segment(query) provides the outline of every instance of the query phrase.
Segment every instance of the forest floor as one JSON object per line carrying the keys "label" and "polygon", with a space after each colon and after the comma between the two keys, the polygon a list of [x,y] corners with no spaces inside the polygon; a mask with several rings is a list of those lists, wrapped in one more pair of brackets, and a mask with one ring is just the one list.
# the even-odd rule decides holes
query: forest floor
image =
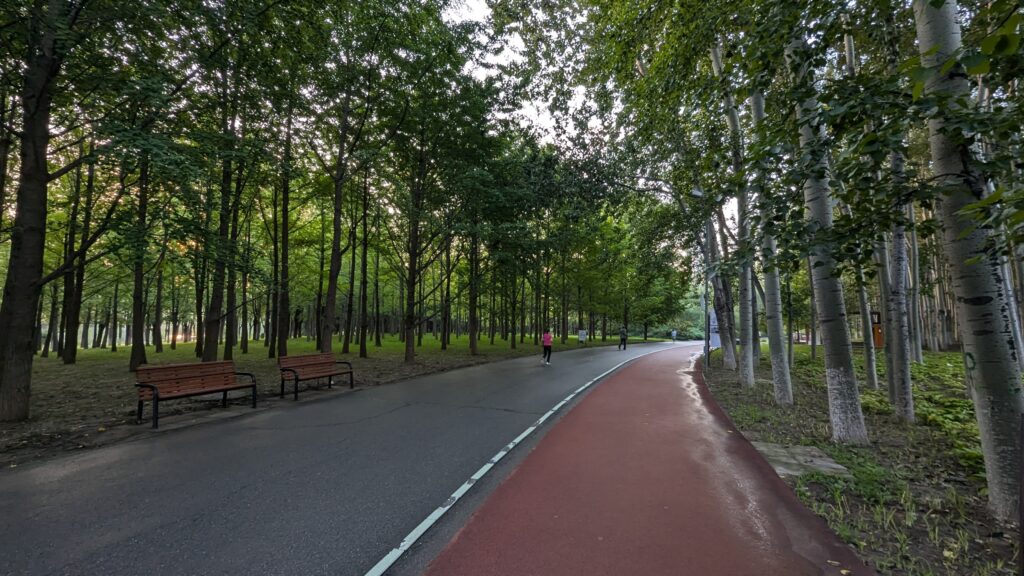
{"label": "forest floor", "polygon": [[[150,403],[146,403],[143,425],[135,425],[136,393],[134,374],[128,372],[129,348],[120,347],[117,352],[101,349],[79,350],[76,364],[64,365],[58,357],[36,358],[33,366],[31,416],[30,421],[18,423],[0,423],[0,468],[12,467],[33,460],[107,444],[149,431]],[[532,338],[512,349],[507,341],[496,339],[492,346],[487,338],[480,341],[479,354],[473,357],[468,351],[468,338],[454,339],[448,350],[441,350],[439,340],[427,335],[418,349],[415,364],[404,364],[404,343],[393,337],[384,338],[380,348],[369,345],[368,358],[358,358],[359,345],[352,345],[350,354],[336,354],[339,359],[353,362],[356,386],[361,387],[390,383],[422,375],[511,358],[540,354],[540,346],[532,344]],[[235,351],[236,370],[256,374],[260,398],[275,399],[279,392],[279,372],[275,358],[268,358],[263,342],[251,342],[248,355]],[[161,423],[168,416],[219,408],[219,395],[169,401],[161,406]],[[160,354],[147,346],[147,358],[152,365],[196,362],[194,344],[184,344],[171,351],[167,345]],[[315,342],[301,338],[289,340],[289,354],[315,353]],[[574,337],[565,344],[555,341],[553,351],[556,358],[559,351],[576,349],[579,345]],[[610,338],[606,342],[592,341],[587,346],[615,345],[618,341]],[[343,384],[334,390],[347,390],[342,377]],[[341,350],[341,343],[335,343],[336,350]]]}
{"label": "forest floor", "polygon": [[[885,390],[864,389],[863,355],[856,356],[864,414],[871,441],[868,447],[856,448],[831,444],[822,349],[812,361],[809,346],[796,346],[792,372],[795,406],[780,409],[773,402],[770,365],[765,345],[757,375],[758,385],[753,391],[741,390],[735,373],[721,369],[721,352],[712,353],[711,369],[704,377],[719,403],[748,440],[818,447],[851,471],[852,479],[812,474],[787,480],[800,498],[883,575],[990,576],[1016,574],[1018,528],[999,524],[987,511],[982,456],[972,405],[963,384],[963,369],[959,353],[925,353],[925,362],[912,368],[918,424],[907,426],[894,420]],[[885,388],[884,355],[879,354],[880,384]]]}

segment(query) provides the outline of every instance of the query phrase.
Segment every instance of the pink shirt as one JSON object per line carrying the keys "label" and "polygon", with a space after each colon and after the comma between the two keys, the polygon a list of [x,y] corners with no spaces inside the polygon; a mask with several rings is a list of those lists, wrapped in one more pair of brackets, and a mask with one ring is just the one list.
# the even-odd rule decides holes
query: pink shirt
{"label": "pink shirt", "polygon": [[542,342],[543,346],[551,346],[552,344],[552,334],[549,332],[543,334],[542,338]]}

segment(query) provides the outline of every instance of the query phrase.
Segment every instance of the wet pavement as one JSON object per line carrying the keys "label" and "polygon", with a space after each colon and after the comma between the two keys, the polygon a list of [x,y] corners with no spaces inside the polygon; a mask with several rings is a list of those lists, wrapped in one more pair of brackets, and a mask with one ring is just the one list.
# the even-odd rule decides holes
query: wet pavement
{"label": "wet pavement", "polygon": [[557,424],[501,486],[495,490],[428,568],[427,576],[550,575],[610,576],[623,574],[717,576],[776,575],[874,575],[823,522],[800,503],[792,491],[722,413],[692,366],[698,347],[672,349],[643,357],[610,376]]}

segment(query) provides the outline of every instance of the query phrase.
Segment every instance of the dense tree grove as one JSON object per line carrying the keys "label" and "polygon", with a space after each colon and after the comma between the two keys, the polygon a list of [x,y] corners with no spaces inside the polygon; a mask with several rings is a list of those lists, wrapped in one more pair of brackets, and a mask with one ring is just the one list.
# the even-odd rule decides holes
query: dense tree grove
{"label": "dense tree grove", "polygon": [[320,351],[369,355],[385,333],[402,337],[410,363],[426,336],[475,348],[480,339],[533,345],[548,326],[564,341],[580,327],[599,338],[625,325],[638,334],[675,318],[688,294],[672,205],[608,185],[601,157],[544,142],[513,115],[521,95],[485,63],[487,30],[481,22],[454,18],[448,1],[351,3],[265,0],[128,3],[108,0],[33,0],[0,7],[0,235],[6,260],[6,280],[0,316],[0,420],[28,418],[34,355],[74,364],[79,348],[131,348],[127,370],[158,360],[162,350],[189,344],[202,361],[233,358],[237,354],[287,355],[289,338],[314,338]]}
{"label": "dense tree grove", "polygon": [[[581,327],[598,339],[625,326],[639,335],[681,317],[702,274],[720,333],[725,363],[752,387],[762,334],[767,335],[776,402],[793,403],[789,369],[793,339],[804,332],[825,357],[832,440],[859,445],[868,441],[858,388],[886,386],[896,415],[908,424],[916,420],[910,363],[923,361],[922,350],[961,349],[982,440],[992,511],[1006,519],[1018,508],[1024,294],[1024,187],[1021,176],[1021,7],[1011,0],[743,0],[701,1],[609,0],[493,1],[488,22],[455,18],[448,0],[340,3],[279,0],[175,1],[29,0],[0,6],[0,233],[7,270],[0,312],[0,420],[27,419],[34,356],[74,363],[79,347],[131,347],[129,370],[187,342],[204,362],[243,353],[285,356],[290,338],[312,337],[323,352],[371,354],[383,334],[399,335],[410,363],[424,337],[439,338],[444,349],[464,334],[472,351],[483,338],[533,346],[546,326],[565,341]],[[554,144],[521,121],[517,111],[526,100],[545,103],[554,124]],[[857,382],[853,341],[862,342],[868,381]],[[884,383],[874,344],[875,314],[884,340]]]}
{"label": "dense tree grove", "polygon": [[[563,122],[605,127],[621,180],[674,198],[690,243],[705,253],[726,366],[737,370],[743,384],[754,385],[751,368],[762,329],[768,336],[777,403],[792,403],[786,347],[804,326],[823,345],[833,441],[858,444],[868,440],[857,387],[879,387],[870,318],[879,313],[885,351],[885,376],[895,415],[909,423],[916,419],[909,363],[923,361],[921,350],[961,349],[981,435],[992,511],[1008,519],[1017,509],[1021,449],[1017,432],[1024,407],[1021,391],[1021,323],[1024,264],[1021,240],[1021,95],[1020,4],[1012,1],[894,0],[821,1],[768,0],[680,1],[560,0],[542,3],[496,2],[496,23],[501,31],[524,42],[523,67],[536,94],[545,96]],[[868,382],[856,381],[851,333],[863,342]]]}

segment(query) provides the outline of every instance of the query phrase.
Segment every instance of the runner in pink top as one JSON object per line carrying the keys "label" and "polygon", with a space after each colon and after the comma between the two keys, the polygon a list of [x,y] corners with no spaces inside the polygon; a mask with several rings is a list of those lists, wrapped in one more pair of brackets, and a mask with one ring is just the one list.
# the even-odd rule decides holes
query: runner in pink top
{"label": "runner in pink top", "polygon": [[549,329],[545,329],[542,337],[543,353],[542,360],[545,365],[550,365],[550,361],[552,350],[552,335]]}

